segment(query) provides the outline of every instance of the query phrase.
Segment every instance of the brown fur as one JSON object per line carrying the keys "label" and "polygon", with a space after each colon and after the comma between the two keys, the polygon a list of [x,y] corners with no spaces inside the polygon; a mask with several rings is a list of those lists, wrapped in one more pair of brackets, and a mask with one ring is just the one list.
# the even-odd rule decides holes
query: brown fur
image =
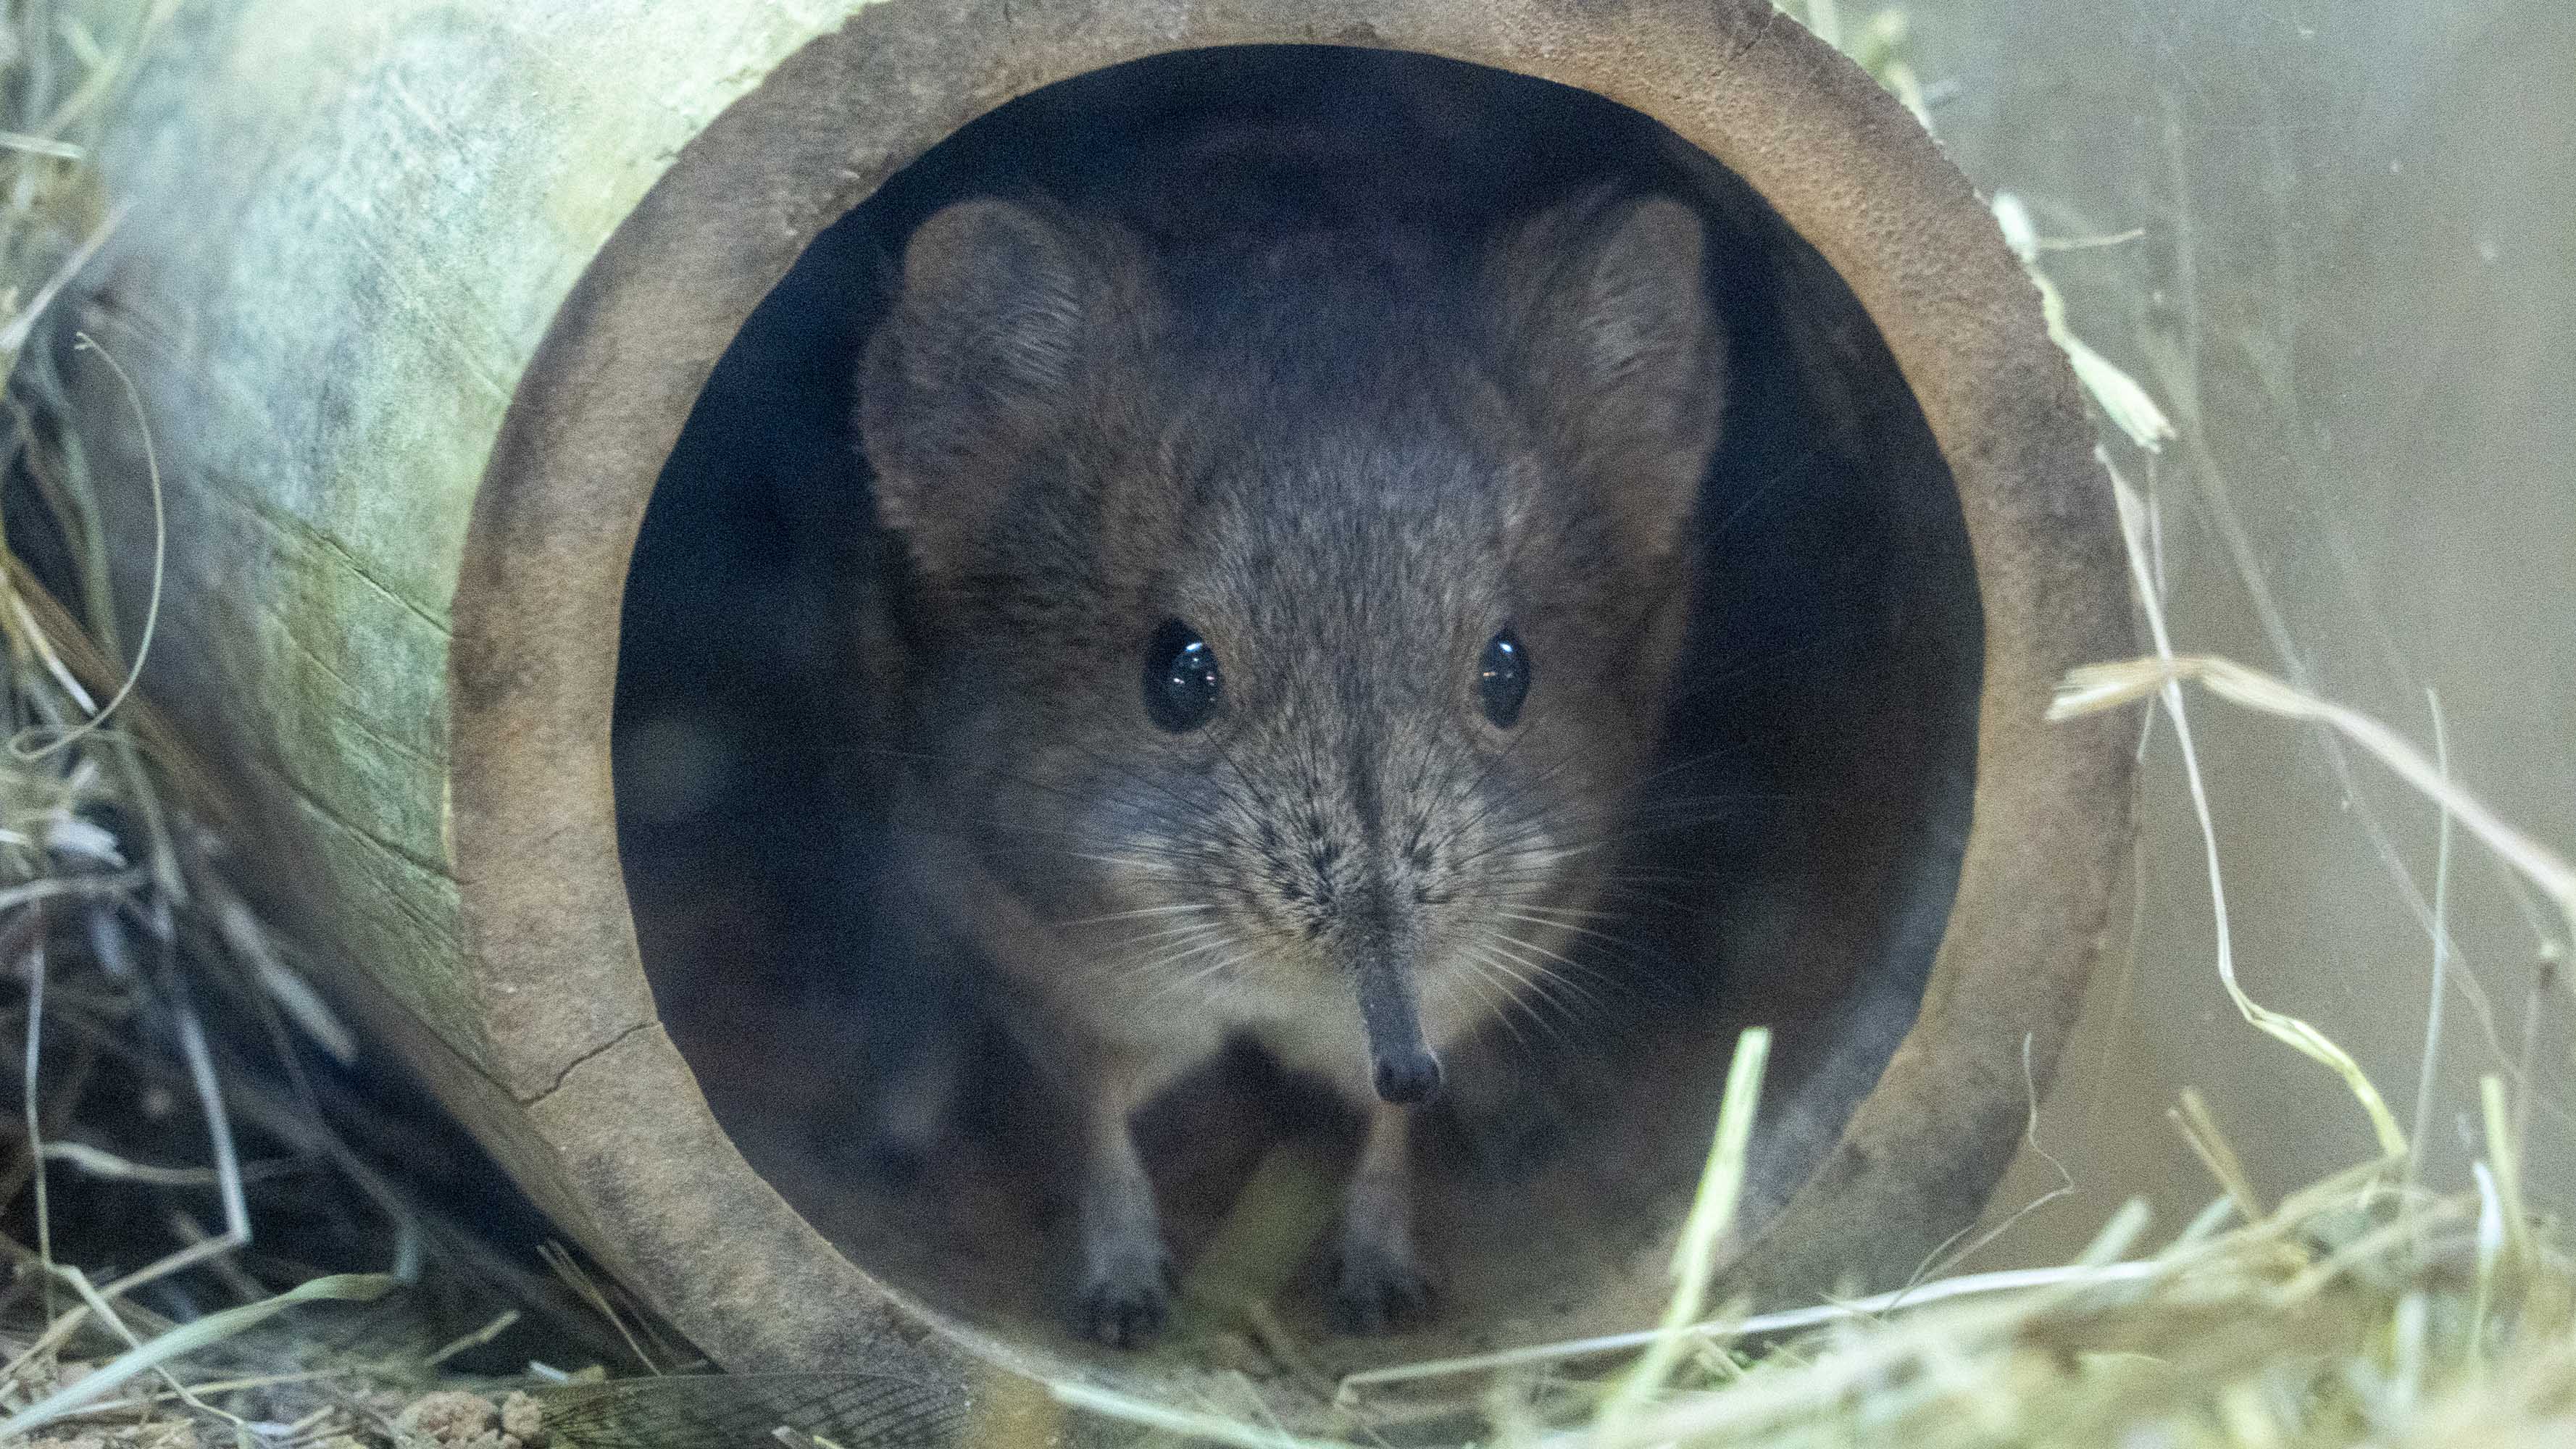
{"label": "brown fur", "polygon": [[[929,836],[912,872],[928,907],[982,955],[1014,1033],[1084,1110],[1082,1326],[1111,1343],[1141,1342],[1161,1324],[1167,1271],[1151,1193],[1126,1128],[1135,1107],[1236,1035],[1373,1109],[1343,1236],[1340,1310],[1351,1327],[1377,1329],[1426,1301],[1411,1241],[1404,1107],[1382,1104],[1388,1032],[1364,1029],[1362,1005],[1417,1007],[1422,1045],[1437,1053],[1532,991],[1577,947],[1576,914],[1593,906],[1631,786],[1650,761],[1689,593],[1691,515],[1716,434],[1724,346],[1702,288],[1702,223],[1674,201],[1594,193],[1489,237],[1349,225],[1178,245],[1040,202],[969,200],[931,216],[909,243],[898,302],[865,358],[859,423],[885,522],[906,544],[898,699],[908,817]],[[1222,668],[1222,701],[1207,727],[1173,735],[1150,722],[1140,696],[1148,639],[1177,617],[1210,642]],[[1505,626],[1525,643],[1533,682],[1518,724],[1497,729],[1478,703],[1477,661]]]}

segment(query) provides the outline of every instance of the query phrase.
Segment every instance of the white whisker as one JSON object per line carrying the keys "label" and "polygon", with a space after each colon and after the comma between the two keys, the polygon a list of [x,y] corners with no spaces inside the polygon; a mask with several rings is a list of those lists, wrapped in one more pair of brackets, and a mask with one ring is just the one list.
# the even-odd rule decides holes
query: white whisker
{"label": "white whisker", "polygon": [[1491,972],[1494,980],[1504,987],[1505,1001],[1560,1043],[1566,1040],[1562,1028],[1537,1009],[1535,1001],[1552,1001],[1539,981],[1527,974],[1527,968],[1515,966],[1490,951],[1481,951],[1471,958]]}
{"label": "white whisker", "polygon": [[1138,934],[1120,943],[1118,950],[1131,952],[1159,943],[1171,943],[1211,931],[1225,929],[1220,922],[1196,922]]}
{"label": "white whisker", "polygon": [[1246,949],[1224,957],[1206,967],[1200,968],[1157,987],[1140,1001],[1140,1006],[1158,1000],[1167,994],[1194,986],[1211,979],[1253,958],[1256,952]]}
{"label": "white whisker", "polygon": [[1483,1009],[1482,1014],[1501,1022],[1517,1043],[1525,1047],[1528,1043],[1517,1022],[1512,1019],[1509,1010],[1512,1000],[1508,991],[1498,996],[1481,963],[1470,954],[1464,961],[1469,968],[1461,977],[1474,992]]}
{"label": "white whisker", "polygon": [[1535,961],[1518,954],[1519,949],[1542,950],[1529,943],[1504,934],[1488,932],[1486,943],[1488,947],[1529,972],[1531,988],[1560,1009],[1571,1011],[1569,1003],[1557,995],[1562,992],[1595,1018],[1605,1010],[1607,1003],[1601,995],[1582,982],[1550,968],[1542,961]]}
{"label": "white whisker", "polygon": [[[1575,933],[1626,950],[1642,950],[1635,942],[1566,920],[1556,920],[1528,913],[1520,908],[1493,912],[1498,917]],[[1598,919],[1613,919],[1600,913],[1592,913]]]}
{"label": "white whisker", "polygon": [[1118,979],[1129,982],[1174,968],[1183,962],[1213,950],[1224,949],[1234,938],[1221,923],[1199,927],[1191,937],[1147,960],[1130,964],[1121,969]]}
{"label": "white whisker", "polygon": [[1141,908],[1058,922],[1059,926],[1067,928],[1110,923],[1127,920],[1175,914],[1205,912],[1216,908],[1213,903],[1202,902]]}
{"label": "white whisker", "polygon": [[1597,967],[1571,958],[1537,943],[1507,932],[1493,931],[1488,927],[1490,935],[1496,939],[1537,954],[1557,965],[1547,974],[1562,979],[1572,977],[1608,985],[1616,984],[1615,977]]}

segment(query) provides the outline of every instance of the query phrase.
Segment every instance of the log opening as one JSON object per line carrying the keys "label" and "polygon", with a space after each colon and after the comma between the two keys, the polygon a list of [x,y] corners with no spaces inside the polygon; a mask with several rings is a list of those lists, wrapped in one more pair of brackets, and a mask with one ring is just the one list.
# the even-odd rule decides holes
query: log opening
{"label": "log opening", "polygon": [[[1847,286],[1743,182],[1648,118],[1581,90],[1423,55],[1318,47],[1249,47],[1161,55],[1055,84],[973,121],[818,236],[717,362],[654,492],[625,596],[617,738],[621,855],[660,1018],[749,1163],[854,1262],[919,1302],[1004,1339],[1089,1354],[1069,1333],[1060,1117],[991,1028],[974,1030],[976,1111],[943,1129],[935,1160],[889,1173],[868,1142],[942,1018],[965,1011],[872,909],[872,880],[907,843],[886,831],[880,783],[904,747],[869,710],[852,644],[872,599],[876,531],[849,419],[856,361],[908,232],[941,203],[987,193],[1073,195],[1149,183],[1201,135],[1252,119],[1376,147],[1391,186],[1464,197],[1502,217],[1605,178],[1688,198],[1709,221],[1709,288],[1733,340],[1725,437],[1703,492],[1703,569],[1663,769],[1670,789],[1734,802],[1657,841],[1655,901],[1624,911],[1600,960],[1611,999],[1479,1039],[1475,1067],[1514,1086],[1430,1114],[1420,1195],[1442,1308],[1419,1332],[1378,1342],[1334,1336],[1323,1309],[1326,1251],[1307,1252],[1279,1310],[1326,1369],[1633,1326],[1665,1292],[1661,1259],[1698,1172],[1731,1039],[1750,1022],[1782,1033],[1750,1213],[1775,1213],[1816,1167],[1912,1022],[1957,877],[1974,769],[1982,625],[1967,540],[1951,475],[1892,358]],[[1142,1134],[1182,1264],[1201,1253],[1267,1149],[1297,1142],[1329,1176],[1349,1159],[1354,1124],[1329,1102],[1238,1058],[1214,1064],[1149,1111]],[[1459,174],[1423,175],[1426,154]]]}

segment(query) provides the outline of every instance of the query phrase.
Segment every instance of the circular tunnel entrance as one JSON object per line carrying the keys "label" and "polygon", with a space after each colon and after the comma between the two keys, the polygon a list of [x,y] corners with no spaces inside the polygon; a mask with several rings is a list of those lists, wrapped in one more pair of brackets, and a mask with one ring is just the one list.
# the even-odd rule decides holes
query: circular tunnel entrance
{"label": "circular tunnel entrance", "polygon": [[[614,734],[618,845],[658,1016],[744,1158],[863,1271],[940,1317],[1053,1354],[1116,1357],[1070,1332],[1068,1118],[958,975],[927,960],[883,883],[917,841],[896,826],[887,785],[911,744],[888,714],[874,625],[901,581],[850,421],[861,352],[888,307],[905,239],[944,203],[982,195],[1045,195],[1079,208],[1163,183],[1204,138],[1253,128],[1294,136],[1379,190],[1343,204],[1402,207],[1456,230],[1494,229],[1598,184],[1682,198],[1706,224],[1705,289],[1727,341],[1725,422],[1696,510],[1697,575],[1650,790],[1668,803],[1623,834],[1619,883],[1554,993],[1473,1037],[1417,1140],[1419,1213],[1439,1306],[1421,1326],[1384,1339],[1337,1334],[1329,1317],[1328,1228],[1360,1131],[1355,1114],[1254,1051],[1226,1052],[1155,1100],[1137,1128],[1183,1277],[1183,1314],[1149,1371],[1258,1364],[1285,1378],[1648,1322],[1666,1290],[1663,1259],[1701,1166],[1732,1038],[1753,1023],[1778,1032],[1746,1217],[1758,1229],[1811,1178],[1915,1021],[1958,883],[1975,788],[1985,627],[1966,520],[1943,452],[1879,331],[1832,266],[1735,175],[1648,117],[1582,90],[1424,55],[1316,46],[1179,51],[1054,83],[974,119],[820,233],[719,358],[652,493],[624,593]],[[963,1064],[956,1093],[925,1093],[937,1060]],[[1205,225],[1272,225],[1247,213]]]}

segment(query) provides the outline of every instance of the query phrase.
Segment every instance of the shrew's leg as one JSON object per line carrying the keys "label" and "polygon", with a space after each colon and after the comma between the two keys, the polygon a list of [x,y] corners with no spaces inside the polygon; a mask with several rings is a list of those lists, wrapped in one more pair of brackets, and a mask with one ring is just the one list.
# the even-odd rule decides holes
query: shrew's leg
{"label": "shrew's leg", "polygon": [[1130,1130],[1131,1116],[1155,1086],[1141,1070],[1092,1072],[1082,1084],[1083,1158],[1079,1213],[1081,1279],[1077,1327],[1087,1335],[1111,1346],[1131,1348],[1147,1344],[1163,1329],[1169,1317],[1173,1267],[1162,1236],[1155,1196]]}
{"label": "shrew's leg", "polygon": [[1429,1306],[1431,1293],[1413,1242],[1413,1190],[1410,1147],[1411,1108],[1381,1103],[1372,1106],[1367,1135],[1345,1203],[1334,1304],[1336,1320],[1346,1332],[1381,1333],[1416,1318]]}

